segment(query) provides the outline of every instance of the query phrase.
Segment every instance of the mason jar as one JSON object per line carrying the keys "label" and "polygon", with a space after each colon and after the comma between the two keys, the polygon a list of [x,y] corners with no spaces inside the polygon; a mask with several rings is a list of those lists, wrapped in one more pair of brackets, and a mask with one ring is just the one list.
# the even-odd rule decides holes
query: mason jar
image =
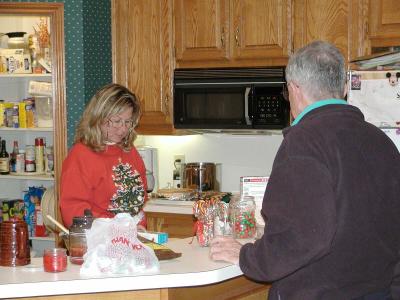
{"label": "mason jar", "polygon": [[234,238],[239,239],[254,238],[256,235],[256,222],[255,215],[256,205],[253,196],[240,196],[240,198],[234,199],[230,204],[230,220],[232,228],[232,233]]}

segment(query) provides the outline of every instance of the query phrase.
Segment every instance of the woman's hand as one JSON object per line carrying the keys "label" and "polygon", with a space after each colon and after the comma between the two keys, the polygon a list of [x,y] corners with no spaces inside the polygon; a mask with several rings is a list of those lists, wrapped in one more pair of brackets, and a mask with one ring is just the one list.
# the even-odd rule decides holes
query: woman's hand
{"label": "woman's hand", "polygon": [[238,265],[239,263],[239,256],[242,245],[238,242],[232,237],[224,236],[218,236],[213,238],[210,244],[210,257],[212,260],[216,260],[229,262]]}

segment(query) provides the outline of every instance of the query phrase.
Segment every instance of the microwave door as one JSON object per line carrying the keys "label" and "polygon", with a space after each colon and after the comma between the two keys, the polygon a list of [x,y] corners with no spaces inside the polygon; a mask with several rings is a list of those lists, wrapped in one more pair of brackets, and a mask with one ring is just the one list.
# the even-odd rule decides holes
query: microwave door
{"label": "microwave door", "polygon": [[[238,85],[234,86],[229,86],[221,84],[208,84],[208,86],[198,87],[183,86],[175,87],[174,110],[174,124],[176,128],[191,129],[237,129],[252,128],[248,124],[249,121],[251,125],[251,107],[249,109],[249,104],[251,105],[251,95],[246,87]],[[244,99],[247,93],[248,100]],[[245,114],[249,115],[247,121]]]}
{"label": "microwave door", "polygon": [[[252,113],[253,112],[249,111],[250,106],[249,105],[249,96],[251,89],[252,88],[248,87],[245,90],[245,99],[244,97],[245,104],[245,108],[244,106],[245,112],[245,120],[247,125],[252,125]],[[250,105],[252,105],[251,103]]]}

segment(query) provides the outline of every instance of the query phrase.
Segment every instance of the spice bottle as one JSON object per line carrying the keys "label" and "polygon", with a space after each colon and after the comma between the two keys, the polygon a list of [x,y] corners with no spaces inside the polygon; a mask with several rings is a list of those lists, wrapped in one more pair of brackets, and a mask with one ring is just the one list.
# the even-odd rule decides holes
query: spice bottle
{"label": "spice bottle", "polygon": [[253,196],[241,196],[237,201],[233,201],[230,208],[232,229],[233,237],[237,239],[254,238],[256,234],[256,226],[255,211],[256,207],[255,202]]}

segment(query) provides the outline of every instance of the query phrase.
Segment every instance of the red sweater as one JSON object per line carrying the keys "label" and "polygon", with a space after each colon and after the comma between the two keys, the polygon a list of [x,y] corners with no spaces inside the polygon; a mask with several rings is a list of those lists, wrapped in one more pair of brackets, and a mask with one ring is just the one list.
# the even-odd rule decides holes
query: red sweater
{"label": "red sweater", "polygon": [[[135,148],[128,152],[126,152],[117,146],[113,145],[107,146],[106,150],[98,153],[93,151],[83,144],[79,143],[73,146],[70,151],[62,166],[60,207],[63,221],[65,226],[70,227],[74,216],[83,216],[84,209],[90,209],[95,217],[113,217],[115,214],[107,210],[111,207],[112,200],[118,198],[129,185],[129,180],[130,182],[137,171],[140,175],[138,178],[141,182],[138,187],[142,192],[144,189],[144,196],[147,200],[147,195],[146,191],[147,185],[144,162]],[[122,167],[127,168],[129,173],[121,185],[121,181],[117,182],[117,178],[121,179],[120,172]]]}

